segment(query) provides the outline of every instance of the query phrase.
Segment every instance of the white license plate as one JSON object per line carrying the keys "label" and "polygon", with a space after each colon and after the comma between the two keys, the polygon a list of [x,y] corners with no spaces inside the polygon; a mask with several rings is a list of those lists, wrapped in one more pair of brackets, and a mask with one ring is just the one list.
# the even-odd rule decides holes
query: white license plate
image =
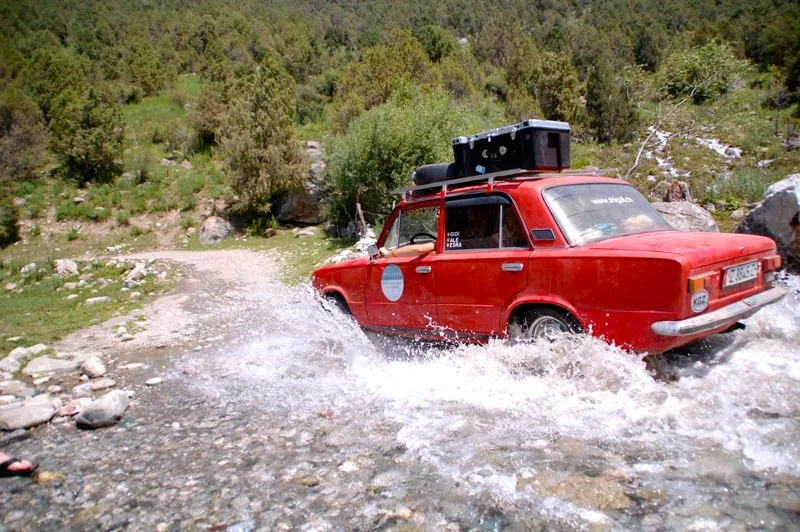
{"label": "white license plate", "polygon": [[747,263],[738,265],[725,269],[723,288],[726,288],[753,280],[758,277],[759,269],[759,262],[757,261]]}

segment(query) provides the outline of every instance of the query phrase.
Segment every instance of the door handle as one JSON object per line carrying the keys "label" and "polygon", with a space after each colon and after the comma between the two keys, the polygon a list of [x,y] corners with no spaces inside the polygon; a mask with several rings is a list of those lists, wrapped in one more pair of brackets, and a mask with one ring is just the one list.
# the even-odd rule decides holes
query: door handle
{"label": "door handle", "polygon": [[511,272],[518,272],[523,270],[524,266],[522,263],[503,263],[502,266],[502,271]]}
{"label": "door handle", "polygon": [[417,266],[415,270],[417,272],[415,273],[426,274],[431,273],[432,269],[431,266]]}

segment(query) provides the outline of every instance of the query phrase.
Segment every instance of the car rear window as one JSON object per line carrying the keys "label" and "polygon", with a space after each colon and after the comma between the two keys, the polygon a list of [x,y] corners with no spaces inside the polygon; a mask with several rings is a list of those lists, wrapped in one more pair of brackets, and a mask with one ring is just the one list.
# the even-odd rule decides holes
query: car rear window
{"label": "car rear window", "polygon": [[576,184],[552,187],[545,190],[544,195],[546,201],[568,241],[573,245],[577,245],[601,239],[624,235],[672,229],[639,192],[629,185],[621,184]]}
{"label": "car rear window", "polygon": [[513,207],[509,200],[501,196],[490,196],[450,201],[446,205],[446,232],[445,251],[509,248],[527,248],[528,244]]}

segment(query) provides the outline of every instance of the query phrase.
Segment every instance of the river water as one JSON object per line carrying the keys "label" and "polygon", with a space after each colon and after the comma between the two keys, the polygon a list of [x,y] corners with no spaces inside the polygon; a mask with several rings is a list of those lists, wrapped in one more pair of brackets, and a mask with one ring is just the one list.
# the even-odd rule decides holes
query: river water
{"label": "river water", "polygon": [[565,338],[554,343],[514,345],[499,341],[477,346],[430,346],[367,337],[348,317],[323,311],[307,287],[277,287],[269,294],[250,294],[250,323],[260,323],[221,348],[184,356],[171,374],[171,382],[209,403],[248,413],[248,421],[285,439],[285,471],[270,477],[271,485],[302,477],[303,491],[293,491],[295,509],[267,518],[242,509],[243,527],[303,526],[321,530],[397,526],[415,529],[614,529],[727,530],[800,528],[800,295],[800,278],[789,278],[794,293],[748,320],[746,330],[719,336],[662,357],[648,370],[641,358],[589,337]]}

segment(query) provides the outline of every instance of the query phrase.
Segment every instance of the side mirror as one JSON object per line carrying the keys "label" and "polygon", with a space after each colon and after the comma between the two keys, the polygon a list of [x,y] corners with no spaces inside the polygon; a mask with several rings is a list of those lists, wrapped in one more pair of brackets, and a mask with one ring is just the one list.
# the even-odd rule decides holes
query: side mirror
{"label": "side mirror", "polygon": [[367,247],[367,252],[370,259],[372,261],[376,260],[380,255],[377,245],[373,244],[372,244]]}

